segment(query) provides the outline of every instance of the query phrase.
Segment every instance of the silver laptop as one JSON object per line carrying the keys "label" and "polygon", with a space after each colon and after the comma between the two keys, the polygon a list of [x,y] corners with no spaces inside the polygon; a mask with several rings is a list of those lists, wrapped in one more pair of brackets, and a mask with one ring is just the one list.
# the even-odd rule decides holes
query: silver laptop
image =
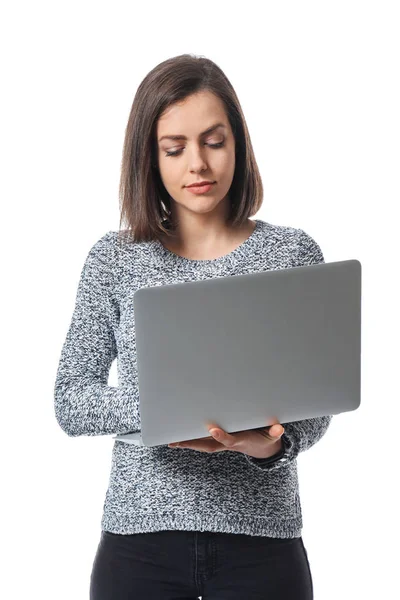
{"label": "silver laptop", "polygon": [[230,433],[265,426],[355,410],[360,406],[361,368],[361,262],[353,260],[325,263],[143,288],[133,294],[140,405],[141,431],[113,436],[117,440],[140,445],[153,446],[210,436],[209,429],[213,423]]}

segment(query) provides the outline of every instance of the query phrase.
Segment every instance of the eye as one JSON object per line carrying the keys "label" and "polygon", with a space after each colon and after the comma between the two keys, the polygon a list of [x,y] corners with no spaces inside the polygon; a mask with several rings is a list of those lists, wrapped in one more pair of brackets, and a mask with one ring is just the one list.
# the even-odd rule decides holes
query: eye
{"label": "eye", "polygon": [[[179,155],[182,151],[182,149],[172,152],[166,152],[165,156],[167,157],[170,156],[175,156]],[[206,143],[205,145],[209,146],[212,148],[219,148],[224,146],[224,142],[219,142],[221,143],[212,144],[208,144]]]}

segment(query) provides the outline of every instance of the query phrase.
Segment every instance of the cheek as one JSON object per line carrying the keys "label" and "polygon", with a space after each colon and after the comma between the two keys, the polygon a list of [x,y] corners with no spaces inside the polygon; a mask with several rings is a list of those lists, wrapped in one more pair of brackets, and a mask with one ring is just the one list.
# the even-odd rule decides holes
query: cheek
{"label": "cheek", "polygon": [[229,172],[233,168],[234,170],[235,157],[235,153],[234,148],[228,147],[223,151],[215,152],[216,156],[212,158],[213,164],[222,170]]}
{"label": "cheek", "polygon": [[160,160],[159,164],[160,170],[160,176],[163,183],[165,187],[173,187],[179,184],[182,179],[182,175],[180,174],[180,170],[177,166],[172,163],[165,164],[165,161]]}
{"label": "cheek", "polygon": [[235,168],[235,153],[227,153],[222,156],[218,157],[217,161],[214,165],[215,169],[221,174],[222,178],[230,179],[233,175]]}

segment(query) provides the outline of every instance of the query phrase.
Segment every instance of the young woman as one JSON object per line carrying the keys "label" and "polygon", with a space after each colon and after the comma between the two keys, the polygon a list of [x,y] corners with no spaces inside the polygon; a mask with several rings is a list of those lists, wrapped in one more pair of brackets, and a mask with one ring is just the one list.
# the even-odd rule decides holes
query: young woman
{"label": "young woman", "polygon": [[[206,58],[182,55],[160,63],[144,78],[135,95],[126,130],[120,184],[121,220],[128,228],[106,233],[90,249],[81,273],[74,312],[61,355],[55,386],[55,411],[59,425],[69,436],[118,434],[141,430],[132,296],[139,287],[188,281],[324,262],[321,249],[311,236],[301,229],[250,219],[262,205],[263,189],[246,124],[237,96],[220,67]],[[206,438],[153,447],[137,446],[115,440],[112,453],[112,465],[101,525],[102,529],[90,581],[91,600],[207,599],[229,600],[242,599],[312,600],[313,586],[309,563],[301,535],[303,525],[297,474],[297,456],[315,444],[326,432],[332,417],[328,416],[231,433],[216,426]],[[107,385],[111,364],[118,355],[118,388]]]}

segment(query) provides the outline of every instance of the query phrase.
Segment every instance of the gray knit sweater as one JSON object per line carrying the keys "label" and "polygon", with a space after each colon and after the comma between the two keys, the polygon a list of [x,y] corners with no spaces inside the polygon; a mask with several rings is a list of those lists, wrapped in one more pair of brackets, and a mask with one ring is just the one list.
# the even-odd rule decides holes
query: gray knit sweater
{"label": "gray knit sweater", "polygon": [[[142,287],[198,280],[313,264],[325,262],[321,249],[311,236],[301,229],[271,224],[256,218],[256,226],[250,237],[229,254],[211,260],[193,260],[176,255],[157,241],[120,244],[117,231],[109,231],[92,246],[82,268],[72,317],[61,352],[54,389],[55,413],[58,424],[70,436],[112,435],[140,430],[140,418],[133,304],[133,293]],[[285,451],[269,459],[257,459],[235,451],[208,453],[186,448],[176,449],[163,445],[152,447],[138,446],[115,440],[112,449],[111,471],[103,509],[101,528],[112,533],[128,534],[166,530],[198,530],[287,538],[300,537],[303,527],[296,458],[322,438],[332,419],[331,415],[283,424],[285,432],[282,438]],[[118,356],[118,388],[107,385],[112,362]]]}

